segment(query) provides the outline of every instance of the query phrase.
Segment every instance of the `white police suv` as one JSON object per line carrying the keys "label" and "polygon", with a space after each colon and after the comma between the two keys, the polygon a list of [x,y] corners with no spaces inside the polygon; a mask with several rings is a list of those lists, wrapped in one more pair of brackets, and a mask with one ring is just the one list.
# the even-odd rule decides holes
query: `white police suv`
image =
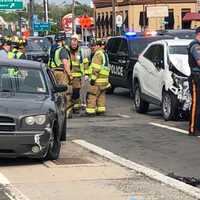
{"label": "white police suv", "polygon": [[166,120],[172,120],[176,119],[178,114],[185,113],[189,111],[191,104],[191,97],[189,87],[188,76],[189,78],[191,71],[188,62],[188,53],[187,48],[191,41],[192,40],[180,39],[171,39],[167,40],[162,40],[154,42],[148,45],[146,49],[142,53],[139,57],[133,71],[133,83],[134,103],[136,111],[140,113],[146,113],[148,110],[150,104],[155,104],[161,106],[163,117]]}

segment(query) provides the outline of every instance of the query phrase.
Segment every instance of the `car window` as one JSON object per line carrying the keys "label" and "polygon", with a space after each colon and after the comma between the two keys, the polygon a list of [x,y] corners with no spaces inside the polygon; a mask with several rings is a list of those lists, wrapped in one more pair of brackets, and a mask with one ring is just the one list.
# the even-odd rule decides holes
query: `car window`
{"label": "car window", "polygon": [[8,92],[13,91],[11,92],[28,93],[47,93],[47,89],[45,79],[43,74],[41,70],[37,69],[18,67],[0,66],[0,92]]}
{"label": "car window", "polygon": [[163,61],[164,61],[164,49],[163,45],[153,45],[145,52],[144,57],[146,58],[152,62],[156,61],[155,60],[155,59],[159,59]]}
{"label": "car window", "polygon": [[108,53],[113,53],[113,54],[117,53],[118,50],[121,42],[121,38],[111,38],[108,43],[109,43],[108,46]]}
{"label": "car window", "polygon": [[188,55],[188,51],[187,46],[181,46],[175,45],[177,46],[169,46],[169,54],[177,54]]}
{"label": "car window", "polygon": [[157,52],[158,59],[163,61],[164,63],[164,46],[162,45],[157,45],[156,49],[157,48],[156,50]]}
{"label": "car window", "polygon": [[128,44],[126,39],[122,39],[121,42],[121,44],[118,51],[119,52],[123,53],[128,55]]}

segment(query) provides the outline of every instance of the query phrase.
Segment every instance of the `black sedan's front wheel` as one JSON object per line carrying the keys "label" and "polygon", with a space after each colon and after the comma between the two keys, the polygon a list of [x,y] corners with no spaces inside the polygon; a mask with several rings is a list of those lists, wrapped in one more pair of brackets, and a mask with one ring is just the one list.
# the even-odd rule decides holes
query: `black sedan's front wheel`
{"label": "black sedan's front wheel", "polygon": [[57,136],[60,135],[56,132],[58,132],[58,128],[56,126],[53,130],[52,138],[49,145],[48,152],[46,156],[46,160],[54,160],[58,159],[60,152],[61,146],[61,142],[59,137]]}

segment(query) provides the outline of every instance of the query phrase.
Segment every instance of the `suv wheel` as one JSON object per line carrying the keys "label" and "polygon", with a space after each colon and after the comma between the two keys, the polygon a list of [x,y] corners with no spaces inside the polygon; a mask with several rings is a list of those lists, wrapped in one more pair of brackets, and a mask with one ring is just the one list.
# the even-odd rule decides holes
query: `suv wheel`
{"label": "suv wheel", "polygon": [[162,113],[163,117],[166,121],[171,120],[172,120],[176,119],[178,108],[178,102],[176,96],[168,92],[164,91],[162,97]]}
{"label": "suv wheel", "polygon": [[134,89],[134,103],[136,111],[136,112],[141,113],[145,113],[147,112],[149,107],[149,103],[143,100],[142,101],[140,87],[138,83],[136,83]]}

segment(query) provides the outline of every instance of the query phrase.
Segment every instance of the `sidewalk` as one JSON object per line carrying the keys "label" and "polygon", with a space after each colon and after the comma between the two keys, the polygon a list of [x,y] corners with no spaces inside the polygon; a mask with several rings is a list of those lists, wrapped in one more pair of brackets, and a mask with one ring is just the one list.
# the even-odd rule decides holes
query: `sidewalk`
{"label": "sidewalk", "polygon": [[58,161],[41,163],[31,163],[28,161],[18,161],[18,163],[14,165],[8,163],[6,167],[4,163],[0,163],[0,170],[3,175],[6,176],[13,186],[22,192],[29,200],[111,200],[187,200],[193,200],[195,199],[177,190],[141,175],[132,170],[127,169],[90,152],[76,144],[69,142],[64,145],[63,144],[61,157]]}

